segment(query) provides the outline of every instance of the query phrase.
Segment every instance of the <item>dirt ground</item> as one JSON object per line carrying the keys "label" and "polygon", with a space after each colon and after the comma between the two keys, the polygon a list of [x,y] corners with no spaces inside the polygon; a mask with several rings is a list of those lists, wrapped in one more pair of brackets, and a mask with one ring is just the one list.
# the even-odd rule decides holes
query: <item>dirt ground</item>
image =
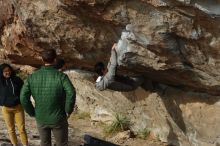
{"label": "dirt ground", "polygon": [[[90,121],[89,117],[83,116],[85,117],[81,117],[76,114],[72,114],[68,121],[69,123],[69,145],[72,146],[79,146],[84,143],[83,138],[84,135],[87,134],[98,138],[105,139],[106,137],[104,136],[103,127],[102,127],[98,124],[94,124],[94,123]],[[40,140],[39,135],[37,131],[35,120],[34,118],[30,118],[27,114],[25,118],[26,120],[26,129],[28,134],[29,144],[31,146],[40,146]],[[136,138],[129,138],[122,141],[124,142],[119,144],[119,145],[126,146],[164,146],[166,145],[156,140],[154,140],[149,138],[145,140]],[[10,144],[8,137],[6,128],[5,123],[2,116],[2,114],[0,111],[0,146],[4,143]],[[54,144],[54,140],[53,138],[53,142]]]}

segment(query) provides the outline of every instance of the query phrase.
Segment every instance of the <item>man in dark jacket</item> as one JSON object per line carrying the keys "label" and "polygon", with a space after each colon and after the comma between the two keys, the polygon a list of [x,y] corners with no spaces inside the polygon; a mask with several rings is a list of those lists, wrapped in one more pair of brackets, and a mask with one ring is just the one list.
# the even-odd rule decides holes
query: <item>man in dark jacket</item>
{"label": "man in dark jacket", "polygon": [[[51,49],[43,52],[42,54],[42,58],[45,64],[45,65],[28,77],[23,86],[21,92],[20,97],[21,103],[28,114],[36,118],[38,130],[40,134],[41,142],[41,146],[51,146],[51,131],[53,132],[56,142],[57,146],[68,146],[68,124],[67,119],[72,112],[74,107],[76,95],[75,93],[75,89],[72,84],[68,77],[68,76],[54,68],[53,64],[55,63],[56,55],[56,51]],[[35,108],[32,104],[30,98],[31,94],[35,102]]]}

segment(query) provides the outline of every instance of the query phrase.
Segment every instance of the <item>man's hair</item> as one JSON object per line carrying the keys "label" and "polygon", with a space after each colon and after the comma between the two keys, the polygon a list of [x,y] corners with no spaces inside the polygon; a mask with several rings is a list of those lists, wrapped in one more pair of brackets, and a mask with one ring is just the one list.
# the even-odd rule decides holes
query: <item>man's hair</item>
{"label": "man's hair", "polygon": [[61,69],[65,64],[65,63],[64,59],[58,58],[56,60],[55,68],[57,69]]}
{"label": "man's hair", "polygon": [[56,51],[53,49],[47,49],[49,50],[44,50],[41,55],[44,62],[49,63],[53,63],[57,55],[56,56]]}
{"label": "man's hair", "polygon": [[98,62],[97,64],[96,62],[94,69],[97,74],[101,76],[103,75],[103,71],[105,68],[104,63],[102,62]]}

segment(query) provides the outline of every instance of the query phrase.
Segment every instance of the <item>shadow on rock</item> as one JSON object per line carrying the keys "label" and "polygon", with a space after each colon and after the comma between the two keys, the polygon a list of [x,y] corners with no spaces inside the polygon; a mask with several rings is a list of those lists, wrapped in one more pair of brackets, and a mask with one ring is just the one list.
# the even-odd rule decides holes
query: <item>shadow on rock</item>
{"label": "shadow on rock", "polygon": [[91,136],[90,135],[86,135],[84,136],[85,144],[81,146],[120,146],[115,144],[114,144],[110,142],[105,141]]}

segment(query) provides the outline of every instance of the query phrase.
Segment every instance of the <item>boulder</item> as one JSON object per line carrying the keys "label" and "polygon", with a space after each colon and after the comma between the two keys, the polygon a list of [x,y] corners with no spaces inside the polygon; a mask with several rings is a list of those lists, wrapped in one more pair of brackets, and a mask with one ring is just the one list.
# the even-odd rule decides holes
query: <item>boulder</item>
{"label": "boulder", "polygon": [[75,1],[69,0],[37,0],[33,1],[25,0],[8,0],[7,2],[0,0],[0,47],[1,49],[0,56],[2,60],[9,59],[11,62],[39,67],[42,63],[40,58],[40,54],[43,50],[51,48],[55,49],[59,55],[64,58],[67,63],[68,68],[78,68],[92,71],[94,64],[98,61],[102,61],[107,64],[110,54],[111,46],[114,42],[118,42],[119,46],[118,53],[119,66],[118,70],[120,74],[125,74],[142,75],[154,81],[180,87],[189,90],[194,90],[211,94],[219,94],[220,89],[219,74],[219,29],[219,0],[214,0],[210,1],[206,0],[201,1],[197,0],[142,0],[124,1],[102,0],[79,0]]}

